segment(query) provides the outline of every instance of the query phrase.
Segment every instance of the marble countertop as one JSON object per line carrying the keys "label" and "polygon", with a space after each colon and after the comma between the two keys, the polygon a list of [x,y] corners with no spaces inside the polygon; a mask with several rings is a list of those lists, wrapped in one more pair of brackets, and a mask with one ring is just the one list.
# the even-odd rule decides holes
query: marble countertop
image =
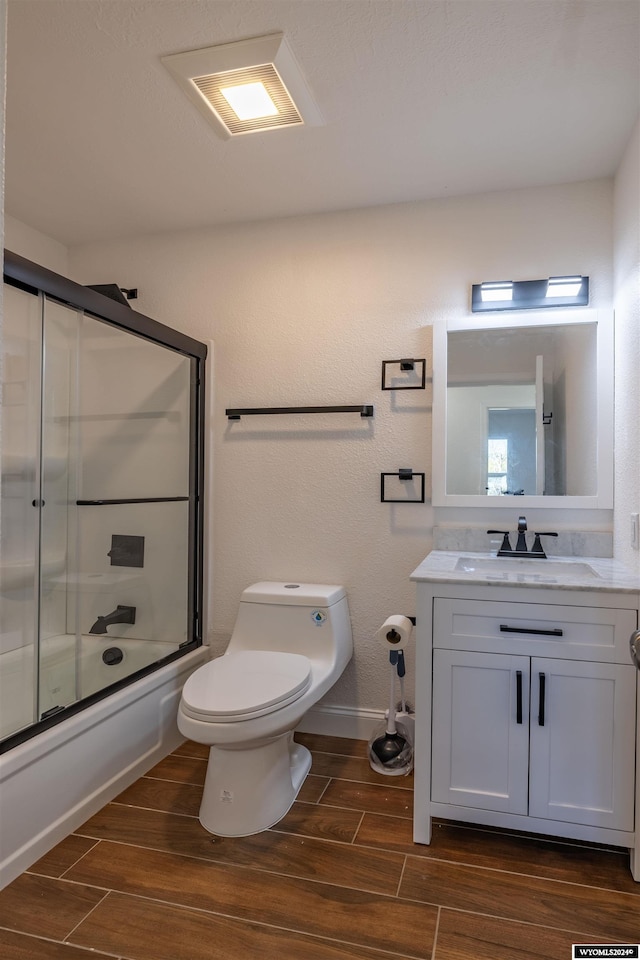
{"label": "marble countertop", "polygon": [[440,582],[478,584],[497,586],[529,586],[550,589],[640,593],[640,575],[636,574],[617,561],[609,558],[549,556],[545,559],[515,558],[508,557],[498,558],[495,553],[478,553],[462,551],[431,551],[411,575],[411,579],[418,582]]}

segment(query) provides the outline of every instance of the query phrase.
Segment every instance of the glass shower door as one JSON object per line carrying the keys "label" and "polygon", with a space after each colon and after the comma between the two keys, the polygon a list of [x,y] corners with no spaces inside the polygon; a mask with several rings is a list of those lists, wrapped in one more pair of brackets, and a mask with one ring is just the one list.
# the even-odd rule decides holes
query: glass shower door
{"label": "glass shower door", "polygon": [[125,307],[8,253],[5,260],[0,511],[0,753],[142,676],[201,645],[203,440],[202,403],[206,347]]}
{"label": "glass shower door", "polygon": [[79,341],[82,319],[82,312],[45,297],[44,304],[40,484],[38,502],[40,510],[39,660],[39,719],[44,719],[80,699],[79,646],[75,637],[68,629],[68,576],[76,566],[75,515],[75,488],[79,453],[74,412],[77,405],[77,381],[79,361]]}
{"label": "glass shower door", "polygon": [[2,412],[0,574],[0,736],[4,737],[38,720],[37,686],[38,670],[39,511],[37,507],[40,483],[40,403],[42,352],[42,298],[5,285],[4,298]]}
{"label": "glass shower door", "polygon": [[[71,560],[68,539],[70,500],[70,411],[73,400],[79,312],[38,295],[4,284],[4,356],[2,419],[2,451],[0,592],[0,739],[42,719],[50,710],[77,700],[76,661],[67,636],[66,573]],[[43,671],[43,657],[49,669]]]}
{"label": "glass shower door", "polygon": [[189,532],[192,503],[190,484],[191,360],[181,354],[84,315],[80,337],[77,420],[79,455],[76,523],[77,559],[69,586],[70,628],[83,639],[82,696],[91,695],[101,688],[170,655],[188,640],[191,621]]}

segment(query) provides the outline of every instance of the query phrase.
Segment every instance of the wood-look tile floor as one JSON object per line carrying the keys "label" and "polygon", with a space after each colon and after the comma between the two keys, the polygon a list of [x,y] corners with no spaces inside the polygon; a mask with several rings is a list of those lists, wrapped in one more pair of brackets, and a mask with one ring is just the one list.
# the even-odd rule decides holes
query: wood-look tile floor
{"label": "wood-look tile floor", "polygon": [[627,853],[569,842],[560,842],[455,824],[438,823],[430,847],[412,844],[412,778],[385,777],[370,770],[364,742],[300,734],[298,738],[312,750],[313,767],[291,812],[273,829],[249,838],[220,839],[207,834],[197,819],[207,748],[188,742],[162,761],[0,893],[0,957],[4,960],[93,960],[106,957],[139,960],[394,960],[403,957],[438,960],[571,960],[571,943],[640,942],[640,886],[631,879]]}

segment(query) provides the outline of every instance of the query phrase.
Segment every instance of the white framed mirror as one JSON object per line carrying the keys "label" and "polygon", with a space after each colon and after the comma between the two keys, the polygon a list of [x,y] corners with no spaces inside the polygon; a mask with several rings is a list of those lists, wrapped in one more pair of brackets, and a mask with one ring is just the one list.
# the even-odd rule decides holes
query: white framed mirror
{"label": "white framed mirror", "polygon": [[480,325],[476,317],[434,326],[432,505],[436,506],[493,507],[523,509],[536,506],[611,509],[613,502],[613,312],[586,309],[571,311],[483,316]]}

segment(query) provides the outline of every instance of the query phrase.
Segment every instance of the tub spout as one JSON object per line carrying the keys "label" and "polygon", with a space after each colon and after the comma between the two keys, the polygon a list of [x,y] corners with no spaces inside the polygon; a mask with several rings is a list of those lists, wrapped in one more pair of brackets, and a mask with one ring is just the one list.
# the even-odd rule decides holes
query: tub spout
{"label": "tub spout", "polygon": [[116,610],[105,616],[99,616],[89,631],[89,634],[102,635],[107,633],[107,627],[112,624],[119,623],[135,624],[136,607],[130,606],[118,605]]}

